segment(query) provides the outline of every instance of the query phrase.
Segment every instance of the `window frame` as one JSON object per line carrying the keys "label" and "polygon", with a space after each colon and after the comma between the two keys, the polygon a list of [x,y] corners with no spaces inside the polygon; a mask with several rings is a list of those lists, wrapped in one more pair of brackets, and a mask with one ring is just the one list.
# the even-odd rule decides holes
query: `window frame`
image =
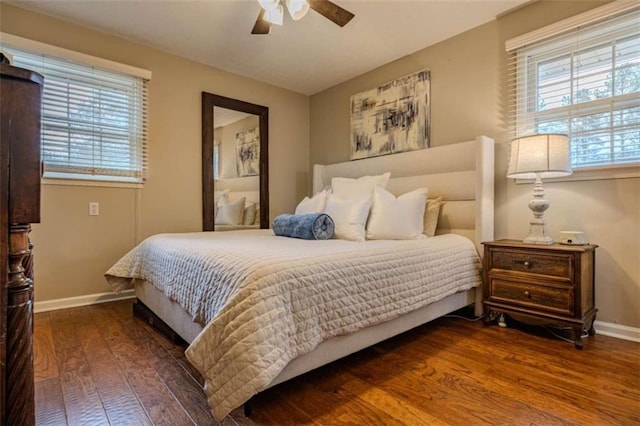
{"label": "window frame", "polygon": [[[74,51],[9,34],[0,32],[0,47],[5,48],[9,51],[16,50],[22,50],[33,55],[39,55],[77,64],[83,68],[101,70],[127,76],[139,80],[144,87],[139,89],[140,99],[134,106],[138,110],[140,126],[138,134],[134,135],[130,133],[133,128],[129,127],[129,149],[139,150],[141,168],[139,177],[131,176],[120,176],[116,173],[110,174],[94,174],[46,170],[41,183],[47,185],[98,186],[115,187],[128,187],[141,188],[145,182],[148,169],[147,161],[148,115],[147,84],[153,74],[147,70]],[[104,84],[105,80],[98,79],[99,84]],[[43,133],[45,128],[43,116]],[[80,165],[77,170],[83,170]]]}
{"label": "window frame", "polygon": [[[555,114],[559,119],[568,120],[567,125],[571,136],[571,118],[577,116],[570,112],[594,106],[593,114],[607,112],[613,121],[616,107],[630,99],[635,102],[640,95],[636,92],[632,94],[616,95],[614,90],[611,96],[583,103],[573,104],[574,89],[577,79],[574,69],[570,71],[568,81],[572,103],[565,107],[554,108],[549,111],[538,111],[539,91],[539,65],[546,60],[558,59],[564,56],[570,58],[575,53],[575,49],[570,49],[563,52],[559,51],[554,47],[567,42],[557,37],[589,24],[596,24],[615,16],[637,13],[640,8],[635,4],[632,8],[628,3],[617,1],[506,41],[506,51],[516,59],[511,59],[513,68],[510,72],[511,77],[515,79],[512,84],[513,102],[511,109],[512,119],[512,136],[520,136],[537,132],[540,117],[551,117]],[[640,157],[628,163],[574,167],[573,174],[563,178],[549,179],[562,181],[631,178],[640,177]],[[606,32],[601,36],[592,38],[593,43],[578,52],[597,48],[598,42],[611,44],[611,38]],[[610,63],[615,73],[615,57],[612,57]],[[612,126],[609,130],[613,138],[615,130]],[[535,61],[530,62],[529,57],[535,55]],[[634,33],[625,37],[634,37]],[[524,48],[528,54],[522,54]],[[526,74],[522,75],[523,70]]]}

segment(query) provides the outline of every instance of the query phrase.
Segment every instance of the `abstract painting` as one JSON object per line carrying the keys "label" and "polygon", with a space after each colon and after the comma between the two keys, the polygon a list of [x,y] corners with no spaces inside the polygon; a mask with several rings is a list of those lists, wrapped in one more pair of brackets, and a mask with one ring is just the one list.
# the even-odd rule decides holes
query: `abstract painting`
{"label": "abstract painting", "polygon": [[429,148],[430,122],[430,70],[424,70],[387,83],[373,89],[361,92],[351,96],[351,141],[350,158],[353,160],[407,151]]}
{"label": "abstract painting", "polygon": [[236,165],[238,177],[255,176],[259,174],[260,140],[258,127],[237,133],[236,134]]}

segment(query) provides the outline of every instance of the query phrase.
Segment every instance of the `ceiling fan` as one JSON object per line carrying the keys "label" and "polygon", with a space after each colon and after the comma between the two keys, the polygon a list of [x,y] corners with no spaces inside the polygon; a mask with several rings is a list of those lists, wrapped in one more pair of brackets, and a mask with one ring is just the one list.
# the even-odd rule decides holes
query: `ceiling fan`
{"label": "ceiling fan", "polygon": [[347,24],[354,16],[354,14],[327,0],[257,0],[261,7],[258,17],[251,33],[254,34],[269,34],[271,28],[271,24],[282,25],[283,23],[285,5],[292,19],[298,20],[305,16],[310,9],[314,10],[341,27]]}

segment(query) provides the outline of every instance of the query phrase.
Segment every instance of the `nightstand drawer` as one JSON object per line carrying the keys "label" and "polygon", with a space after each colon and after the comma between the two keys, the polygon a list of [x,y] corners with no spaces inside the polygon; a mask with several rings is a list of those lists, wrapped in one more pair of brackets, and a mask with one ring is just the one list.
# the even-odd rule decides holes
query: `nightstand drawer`
{"label": "nightstand drawer", "polygon": [[491,251],[491,267],[493,268],[538,274],[555,276],[570,279],[572,279],[573,271],[573,256],[570,254],[557,253],[559,254],[543,254],[524,251],[508,250],[510,251],[495,249]]}
{"label": "nightstand drawer", "polygon": [[496,302],[500,302],[515,305],[519,305],[538,310],[568,315],[574,315],[574,288],[570,286],[558,285],[544,285],[520,282],[493,277],[490,280],[490,295],[489,300]]}

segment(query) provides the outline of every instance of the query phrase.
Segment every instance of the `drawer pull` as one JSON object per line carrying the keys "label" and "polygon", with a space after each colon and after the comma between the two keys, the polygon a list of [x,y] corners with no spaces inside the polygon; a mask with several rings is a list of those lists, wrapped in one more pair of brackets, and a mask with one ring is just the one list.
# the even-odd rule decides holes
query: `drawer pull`
{"label": "drawer pull", "polygon": [[525,291],[524,294],[527,298],[530,298],[531,297],[531,293],[529,291]]}
{"label": "drawer pull", "polygon": [[520,264],[526,267],[531,267],[533,266],[533,262],[531,261],[516,260],[515,262],[516,264]]}

